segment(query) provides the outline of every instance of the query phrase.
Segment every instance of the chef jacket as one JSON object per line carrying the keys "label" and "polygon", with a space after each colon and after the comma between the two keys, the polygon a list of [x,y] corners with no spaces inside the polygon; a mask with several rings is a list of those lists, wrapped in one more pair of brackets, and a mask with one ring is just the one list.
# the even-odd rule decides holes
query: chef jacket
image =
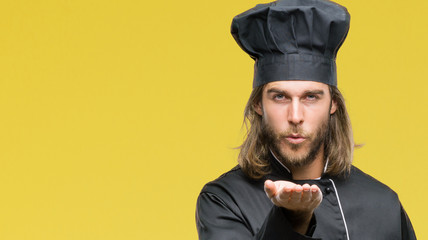
{"label": "chef jacket", "polygon": [[[324,174],[319,180],[293,180],[289,171],[271,155],[270,157],[271,173],[258,180],[248,178],[238,165],[218,178],[204,186],[197,200],[196,221],[199,239],[204,240],[226,240],[257,239],[280,240],[320,239],[327,240],[399,240],[416,239],[412,225],[395,192],[385,185],[353,166],[350,173],[347,177],[335,177]],[[321,190],[323,194],[323,199],[320,205],[316,208],[306,236],[293,231],[284,208],[278,207],[273,204],[264,191],[264,182],[268,179],[275,181],[280,180],[291,181],[298,184],[316,184]]]}

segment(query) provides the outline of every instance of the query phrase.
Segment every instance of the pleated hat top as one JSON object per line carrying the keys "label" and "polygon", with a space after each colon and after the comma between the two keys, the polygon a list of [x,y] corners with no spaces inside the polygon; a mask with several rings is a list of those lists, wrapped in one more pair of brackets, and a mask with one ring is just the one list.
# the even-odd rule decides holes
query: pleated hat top
{"label": "pleated hat top", "polygon": [[261,4],[233,18],[231,32],[238,45],[255,60],[253,88],[275,81],[288,80],[303,80],[320,82],[337,87],[336,57],[337,52],[347,36],[350,22],[350,16],[346,8],[336,3],[325,0],[282,0],[270,3]]}

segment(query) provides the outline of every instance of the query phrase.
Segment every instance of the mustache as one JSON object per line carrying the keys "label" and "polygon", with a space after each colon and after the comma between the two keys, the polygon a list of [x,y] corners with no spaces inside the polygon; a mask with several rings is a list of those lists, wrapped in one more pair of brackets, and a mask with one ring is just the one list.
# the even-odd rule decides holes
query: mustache
{"label": "mustache", "polygon": [[310,136],[311,135],[300,127],[298,126],[291,126],[290,128],[277,134],[277,138],[280,139],[285,138],[291,135],[297,135],[301,136],[305,138],[309,138]]}

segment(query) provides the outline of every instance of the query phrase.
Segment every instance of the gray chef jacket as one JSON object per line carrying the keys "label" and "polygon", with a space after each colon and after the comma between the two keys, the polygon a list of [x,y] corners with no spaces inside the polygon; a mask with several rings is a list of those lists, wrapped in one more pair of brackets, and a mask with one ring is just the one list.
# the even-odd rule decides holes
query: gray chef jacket
{"label": "gray chef jacket", "polygon": [[[196,217],[196,224],[200,240],[233,240],[250,239],[289,240],[312,239],[335,240],[398,240],[416,239],[410,220],[401,205],[396,193],[385,185],[353,166],[350,175],[345,178],[332,177],[325,174],[318,180],[308,180],[300,181],[292,180],[291,174],[271,155],[271,173],[258,180],[254,180],[247,177],[239,166],[236,167],[204,186],[197,200]],[[315,212],[306,235],[302,235],[293,231],[284,208],[274,206],[264,191],[264,182],[267,178],[274,181],[281,180],[291,181],[300,184],[316,184],[321,190],[323,194],[323,200]]]}

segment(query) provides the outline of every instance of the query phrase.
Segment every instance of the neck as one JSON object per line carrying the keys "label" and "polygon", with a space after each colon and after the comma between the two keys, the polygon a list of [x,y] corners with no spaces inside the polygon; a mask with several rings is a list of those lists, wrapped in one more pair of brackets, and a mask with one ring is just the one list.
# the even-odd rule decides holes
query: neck
{"label": "neck", "polygon": [[290,167],[289,169],[291,170],[292,176],[294,180],[300,180],[315,179],[320,178],[324,171],[325,164],[323,146],[321,146],[320,150],[316,156],[313,162],[307,165],[300,167]]}

